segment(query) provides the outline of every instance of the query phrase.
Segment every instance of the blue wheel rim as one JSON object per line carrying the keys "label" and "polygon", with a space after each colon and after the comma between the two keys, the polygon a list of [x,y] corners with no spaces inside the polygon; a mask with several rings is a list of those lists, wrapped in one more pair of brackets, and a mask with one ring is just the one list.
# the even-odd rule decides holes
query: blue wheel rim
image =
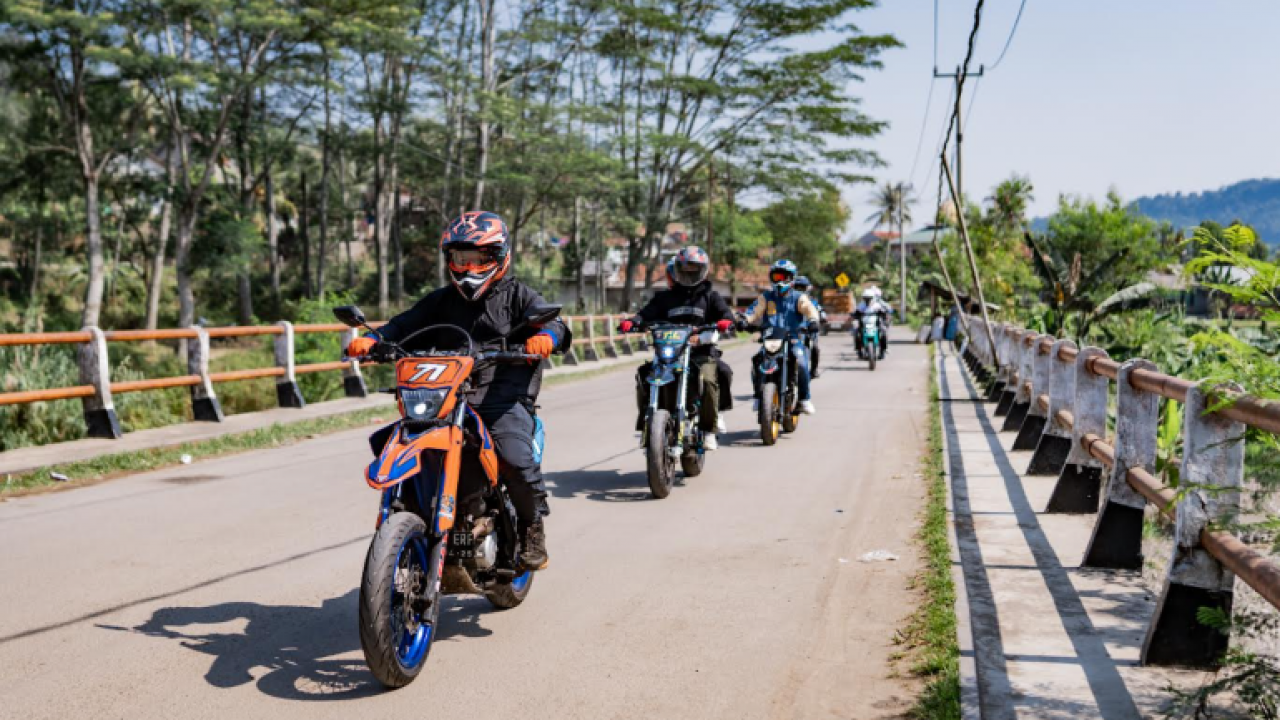
{"label": "blue wheel rim", "polygon": [[[421,613],[414,612],[414,620],[418,625],[417,630],[411,633],[401,628],[396,632],[399,637],[396,650],[397,661],[406,669],[412,669],[418,666],[424,659],[430,646],[433,634],[433,625],[426,621]],[[426,579],[429,574],[430,562],[427,548],[421,536],[410,536],[397,552],[396,573],[411,569],[416,565]],[[396,618],[401,617],[401,608],[397,606],[397,600],[402,603],[406,600],[403,593],[393,590],[391,601],[392,622],[398,624]],[[399,563],[407,548],[410,554],[408,567],[402,569]]]}

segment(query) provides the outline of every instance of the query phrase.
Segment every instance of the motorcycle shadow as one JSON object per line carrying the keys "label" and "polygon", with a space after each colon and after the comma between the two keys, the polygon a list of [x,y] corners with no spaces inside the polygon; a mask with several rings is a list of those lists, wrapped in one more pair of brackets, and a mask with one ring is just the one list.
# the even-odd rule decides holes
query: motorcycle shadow
{"label": "motorcycle shadow", "polygon": [[718,436],[722,446],[727,447],[741,447],[764,446],[758,429],[732,431]]}
{"label": "motorcycle shadow", "polygon": [[[343,595],[325,600],[321,606],[273,606],[250,602],[232,602],[204,607],[170,607],[157,610],[147,622],[133,628],[101,627],[178,640],[182,646],[214,657],[204,679],[213,687],[233,689],[253,682],[263,694],[285,700],[313,701],[353,700],[379,694],[384,690],[364,664],[357,632],[358,612],[358,588]],[[483,597],[447,597],[441,613],[437,643],[464,637],[485,637],[493,633],[479,624],[482,613],[493,608]],[[232,624],[230,628],[211,628],[207,626]]]}
{"label": "motorcycle shadow", "polygon": [[[618,470],[590,470],[582,469],[545,474],[548,490],[553,497],[560,498],[584,497],[587,499],[602,502],[633,502],[651,499],[651,494],[645,472],[622,472]],[[677,484],[683,481],[678,479]]]}

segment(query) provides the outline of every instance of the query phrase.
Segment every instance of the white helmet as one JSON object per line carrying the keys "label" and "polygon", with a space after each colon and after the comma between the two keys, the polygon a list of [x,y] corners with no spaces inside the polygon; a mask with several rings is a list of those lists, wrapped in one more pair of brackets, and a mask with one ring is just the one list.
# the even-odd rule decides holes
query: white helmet
{"label": "white helmet", "polygon": [[866,301],[869,301],[877,298],[879,293],[878,288],[874,287],[869,287],[863,290],[862,299]]}

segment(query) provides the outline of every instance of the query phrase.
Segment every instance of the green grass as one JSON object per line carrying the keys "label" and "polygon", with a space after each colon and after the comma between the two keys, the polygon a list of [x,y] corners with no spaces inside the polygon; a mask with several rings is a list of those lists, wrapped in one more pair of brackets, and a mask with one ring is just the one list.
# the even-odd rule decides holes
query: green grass
{"label": "green grass", "polygon": [[912,674],[926,679],[927,683],[910,716],[924,720],[943,720],[960,717],[959,656],[955,610],[956,593],[951,574],[951,553],[946,509],[948,488],[943,460],[942,424],[937,381],[934,369],[937,347],[931,344],[929,384],[929,431],[923,473],[927,488],[927,497],[922,526],[917,536],[924,552],[925,566],[914,582],[925,596],[900,637],[911,650]]}
{"label": "green grass", "polygon": [[[314,435],[331,433],[369,425],[378,417],[385,417],[394,410],[388,406],[285,424],[277,424],[245,432],[174,446],[106,455],[88,460],[47,467],[32,473],[9,477],[0,492],[0,498],[53,486],[74,487],[126,474],[154,470],[181,464],[183,455],[190,455],[193,461],[288,444]],[[67,482],[55,482],[50,475],[56,472],[70,478]]]}

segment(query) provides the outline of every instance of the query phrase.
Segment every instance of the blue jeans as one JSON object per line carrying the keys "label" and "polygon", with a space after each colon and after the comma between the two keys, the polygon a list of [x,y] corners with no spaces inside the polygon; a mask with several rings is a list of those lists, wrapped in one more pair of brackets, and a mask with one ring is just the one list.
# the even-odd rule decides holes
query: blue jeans
{"label": "blue jeans", "polygon": [[807,401],[811,399],[810,394],[810,375],[808,353],[806,353],[803,345],[798,342],[792,346],[793,356],[797,362],[798,378],[798,388],[801,401]]}

